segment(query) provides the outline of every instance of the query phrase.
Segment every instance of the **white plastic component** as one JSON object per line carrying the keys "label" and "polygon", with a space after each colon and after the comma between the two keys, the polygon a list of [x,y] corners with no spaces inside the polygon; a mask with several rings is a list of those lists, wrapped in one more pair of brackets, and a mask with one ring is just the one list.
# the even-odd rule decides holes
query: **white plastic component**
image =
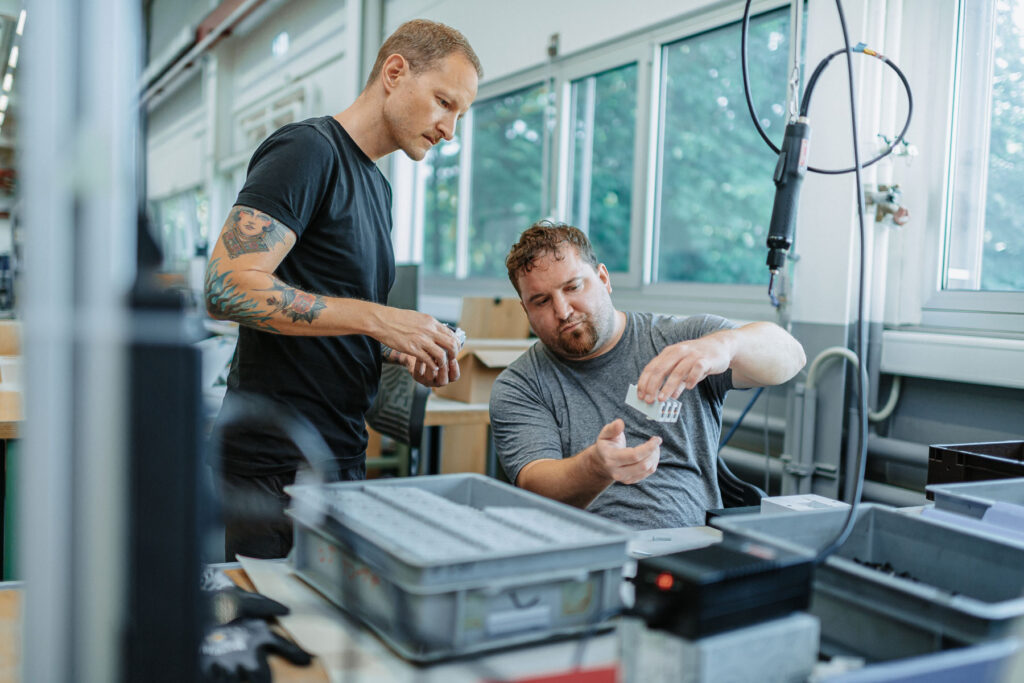
{"label": "white plastic component", "polygon": [[647,419],[662,422],[676,422],[679,418],[682,404],[678,400],[670,399],[663,401],[655,401],[652,405],[638,399],[636,384],[630,384],[625,399],[626,405],[632,407],[645,415]]}
{"label": "white plastic component", "polygon": [[849,504],[815,494],[800,494],[798,495],[767,497],[761,499],[761,514],[767,514],[785,512],[807,511],[831,509],[849,509]]}
{"label": "white plastic component", "polygon": [[444,323],[453,333],[456,337],[460,350],[464,347],[467,337],[466,333],[463,329],[448,323]]}

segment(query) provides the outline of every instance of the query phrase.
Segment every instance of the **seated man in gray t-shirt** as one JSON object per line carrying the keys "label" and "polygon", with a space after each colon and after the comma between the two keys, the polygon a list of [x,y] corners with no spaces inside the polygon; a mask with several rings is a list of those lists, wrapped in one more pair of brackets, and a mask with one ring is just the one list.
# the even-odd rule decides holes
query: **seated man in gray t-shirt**
{"label": "seated man in gray t-shirt", "polygon": [[[664,528],[703,524],[706,509],[722,505],[716,477],[716,456],[724,397],[728,389],[781,384],[795,375],[806,363],[801,344],[774,323],[759,322],[740,327],[718,316],[706,315],[683,318],[645,313],[624,313],[613,308],[608,270],[599,264],[585,235],[576,228],[542,221],[523,233],[505,263],[539,342],[500,374],[491,393],[490,416],[497,454],[510,480],[519,486],[638,528]],[[682,403],[679,421],[657,423],[624,403],[629,385],[636,384],[639,399],[647,403],[674,397]]]}

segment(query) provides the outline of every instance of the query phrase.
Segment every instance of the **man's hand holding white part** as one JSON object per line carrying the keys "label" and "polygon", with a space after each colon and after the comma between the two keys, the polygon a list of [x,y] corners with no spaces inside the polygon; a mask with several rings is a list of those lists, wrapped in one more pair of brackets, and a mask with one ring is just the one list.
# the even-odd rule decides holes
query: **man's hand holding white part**
{"label": "man's hand holding white part", "polygon": [[725,335],[713,334],[693,340],[680,342],[668,346],[647,364],[637,382],[638,394],[641,400],[651,403],[655,400],[663,401],[669,398],[677,399],[684,389],[693,389],[697,384],[708,376],[723,373],[729,369],[733,356],[733,352]]}
{"label": "man's hand holding white part", "polygon": [[459,379],[460,371],[457,359],[453,358],[448,362],[447,367],[435,373],[427,370],[425,365],[412,356],[398,351],[392,351],[391,360],[404,366],[418,383],[431,388],[444,386]]}
{"label": "man's hand holding white part", "polygon": [[374,338],[402,355],[396,358],[392,356],[391,360],[405,365],[417,381],[427,386],[442,386],[459,378],[459,370],[456,358],[460,344],[451,329],[427,314],[409,310],[378,306],[378,316]]}
{"label": "man's hand holding white part", "polygon": [[776,324],[762,321],[747,324],[738,328],[720,330],[700,338],[676,343],[668,346],[647,364],[637,382],[639,398],[649,403],[670,398],[678,398],[684,389],[689,390],[708,377],[732,370],[732,385],[737,388],[778,385],[791,379],[804,366],[806,359],[802,346],[791,335]]}
{"label": "man's hand holding white part", "polygon": [[632,447],[626,445],[623,419],[617,419],[602,428],[595,443],[593,463],[601,475],[624,484],[634,484],[651,475],[657,468],[660,458],[660,446],[662,441],[660,437],[652,437],[642,444]]}

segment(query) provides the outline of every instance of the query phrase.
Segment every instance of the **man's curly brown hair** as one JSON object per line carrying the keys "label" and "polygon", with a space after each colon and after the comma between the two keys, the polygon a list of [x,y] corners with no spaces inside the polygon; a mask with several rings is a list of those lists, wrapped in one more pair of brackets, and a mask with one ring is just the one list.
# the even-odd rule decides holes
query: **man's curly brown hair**
{"label": "man's curly brown hair", "polygon": [[535,223],[521,234],[518,242],[513,245],[506,260],[506,265],[509,278],[517,292],[521,294],[518,283],[519,276],[532,270],[537,258],[550,254],[560,261],[564,256],[561,252],[562,246],[567,244],[574,247],[580,259],[597,269],[599,262],[587,237],[579,228],[548,220],[542,220]]}

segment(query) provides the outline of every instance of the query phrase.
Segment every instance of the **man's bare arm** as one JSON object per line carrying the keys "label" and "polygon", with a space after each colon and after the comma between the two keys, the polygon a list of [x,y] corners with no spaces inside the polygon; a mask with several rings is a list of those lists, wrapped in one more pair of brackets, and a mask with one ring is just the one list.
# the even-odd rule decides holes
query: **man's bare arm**
{"label": "man's bare arm", "polygon": [[732,369],[732,384],[738,388],[777,385],[789,380],[802,368],[806,361],[802,346],[789,333],[771,322],[756,322],[734,329],[720,330],[697,339],[681,342],[668,346],[645,367],[637,383],[639,398],[649,401],[678,397],[682,391],[692,389],[705,378]]}
{"label": "man's bare arm", "polygon": [[774,323],[766,322],[754,322],[732,331],[738,339],[734,356],[731,365],[734,386],[741,388],[760,386],[773,386],[784,383],[796,375],[806,365],[806,357],[802,345],[786,331]]}
{"label": "man's bare arm", "polygon": [[233,321],[272,333],[304,336],[366,334],[396,350],[409,355],[425,366],[427,375],[440,367],[447,376],[449,357],[454,358],[458,349],[457,341],[449,329],[429,315],[354,299],[325,296],[301,290],[280,280],[273,273],[295,244],[296,236],[291,230],[268,214],[243,206],[234,206],[211,254],[205,278],[205,298],[207,310],[211,317]]}
{"label": "man's bare arm", "polygon": [[570,458],[533,460],[520,470],[516,483],[520,487],[550,498],[584,509],[602,492],[614,482],[633,484],[647,477],[656,470],[660,457],[660,438],[652,437],[646,442],[635,447],[626,447],[623,421],[618,419],[603,427],[595,443]]}

